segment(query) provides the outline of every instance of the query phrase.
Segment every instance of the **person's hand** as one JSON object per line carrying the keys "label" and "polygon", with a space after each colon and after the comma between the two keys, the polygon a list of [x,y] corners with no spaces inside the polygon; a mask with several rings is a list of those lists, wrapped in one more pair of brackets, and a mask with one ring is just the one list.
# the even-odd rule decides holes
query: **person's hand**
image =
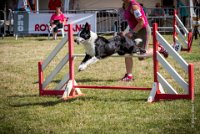
{"label": "person's hand", "polygon": [[124,35],[130,39],[133,37],[133,33],[129,32]]}
{"label": "person's hand", "polygon": [[121,32],[117,33],[117,35],[121,36],[125,36],[125,32]]}

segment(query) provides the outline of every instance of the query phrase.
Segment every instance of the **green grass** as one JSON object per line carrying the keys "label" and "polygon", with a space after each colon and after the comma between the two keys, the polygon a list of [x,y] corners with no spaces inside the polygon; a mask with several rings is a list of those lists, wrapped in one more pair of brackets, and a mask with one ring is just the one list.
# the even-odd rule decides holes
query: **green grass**
{"label": "green grass", "polygon": [[[64,101],[59,97],[52,96],[46,97],[40,97],[38,91],[38,79],[37,62],[46,58],[51,51],[61,39],[55,41],[47,40],[47,37],[30,37],[20,38],[16,41],[13,37],[5,37],[5,39],[0,41],[0,129],[0,134],[42,134],[51,133],[55,134],[78,133],[83,134],[94,133],[98,134],[107,133],[111,134],[120,133],[127,133],[131,134],[138,133],[150,133],[154,134],[159,133],[169,134],[178,133],[199,133],[200,131],[200,73],[200,59],[199,55],[200,51],[200,39],[194,41],[191,53],[181,52],[181,55],[190,63],[194,63],[195,69],[195,100],[193,104],[190,100],[162,101],[150,104],[146,101],[150,91],[122,91],[87,89],[81,89],[86,96],[66,101]],[[75,63],[75,78],[79,85],[121,85],[147,87],[152,87],[153,82],[152,58],[141,61],[134,59],[134,69],[135,80],[129,83],[125,83],[117,81],[123,76],[125,71],[124,58],[108,58],[90,66],[86,71],[78,72],[77,68],[82,58],[76,58]],[[67,52],[67,47],[65,47],[53,61],[46,70],[44,74],[46,76]],[[180,88],[162,67],[160,70],[167,80],[180,92],[183,92]],[[49,88],[54,87],[68,70],[67,66],[63,69],[49,86]],[[169,61],[178,71],[184,78],[188,77],[170,56]],[[75,45],[75,53],[84,53],[83,49],[81,45]],[[172,42],[172,36],[166,36],[168,41]]]}

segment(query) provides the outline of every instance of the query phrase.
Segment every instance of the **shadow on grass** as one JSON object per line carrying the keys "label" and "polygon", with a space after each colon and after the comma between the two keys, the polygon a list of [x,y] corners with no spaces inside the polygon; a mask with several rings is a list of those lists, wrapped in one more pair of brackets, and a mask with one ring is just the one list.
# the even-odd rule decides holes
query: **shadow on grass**
{"label": "shadow on grass", "polygon": [[78,82],[117,82],[120,80],[118,79],[105,79],[107,80],[103,79],[105,80],[101,79],[94,79],[87,78],[83,79],[74,79]]}
{"label": "shadow on grass", "polygon": [[45,38],[37,38],[34,40],[41,41],[48,41],[48,36],[45,40]]}
{"label": "shadow on grass", "polygon": [[27,95],[23,94],[24,95],[12,95],[7,97],[10,98],[19,98],[32,97],[38,97],[38,93],[37,95],[35,94],[31,94]]}
{"label": "shadow on grass", "polygon": [[[39,100],[42,101],[43,98],[44,99],[48,99],[48,96],[43,96],[45,97],[40,96],[37,94],[29,94],[29,95],[24,94],[22,95],[12,95],[7,97],[9,98],[13,98],[15,101],[14,100],[15,104],[10,104],[11,107],[19,107],[34,106],[43,106],[45,107],[50,106],[54,106],[60,103],[69,103],[74,101],[77,99],[73,99],[65,100],[61,99],[61,97],[56,96],[52,96],[59,99],[55,100],[48,101],[45,100],[42,102],[32,102],[28,103],[30,102],[24,103],[20,102],[22,97],[24,100],[28,100],[28,97],[30,100],[30,96],[32,100],[35,101]],[[17,100],[20,99],[20,101]],[[40,99],[41,97],[42,99]]]}
{"label": "shadow on grass", "polygon": [[69,103],[74,101],[77,99],[72,99],[68,100],[58,99],[59,100],[52,101],[38,102],[24,103],[14,104],[10,104],[11,107],[21,107],[36,106],[41,106],[45,107],[54,106],[61,103],[67,103],[68,102]]}
{"label": "shadow on grass", "polygon": [[119,101],[124,102],[146,102],[147,100],[148,99],[140,98],[117,98],[105,97],[107,98],[103,97],[105,98],[98,96],[85,96],[77,98],[82,101],[94,101],[109,102],[119,102],[117,101],[121,102]]}
{"label": "shadow on grass", "polygon": [[[10,104],[11,107],[20,107],[37,106],[41,106],[45,107],[54,106],[61,103],[70,103],[78,100],[79,101],[92,101],[96,102],[94,101],[103,102],[119,102],[117,101],[126,102],[146,102],[147,100],[143,98],[113,98],[109,97],[93,96],[82,96],[80,97],[74,98],[66,100],[64,100],[60,98],[56,100],[52,101],[38,102],[23,103],[19,102],[18,103],[15,101],[16,104]],[[40,96],[36,95],[12,95],[14,96],[9,96],[7,97],[19,98],[34,97],[38,97],[34,99],[34,100],[38,98]]]}
{"label": "shadow on grass", "polygon": [[15,105],[10,104],[11,107],[21,107],[34,106],[44,106],[45,107],[50,106],[54,106],[65,101],[61,100],[60,98],[59,100],[53,101],[42,102],[28,103],[20,104],[22,103],[18,104],[13,104]]}
{"label": "shadow on grass", "polygon": [[[53,83],[58,83],[62,80],[52,80],[54,81],[50,81]],[[31,84],[38,84],[39,82],[40,81],[35,81]]]}

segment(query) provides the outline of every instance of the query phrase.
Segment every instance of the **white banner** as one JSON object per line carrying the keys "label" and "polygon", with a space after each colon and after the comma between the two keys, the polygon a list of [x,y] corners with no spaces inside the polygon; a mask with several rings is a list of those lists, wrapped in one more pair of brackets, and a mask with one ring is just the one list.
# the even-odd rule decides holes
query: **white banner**
{"label": "white banner", "polygon": [[[96,14],[94,13],[79,13],[75,14],[67,13],[68,14],[64,14],[67,20],[65,25],[64,28],[66,33],[68,30],[66,25],[72,23],[73,25],[73,29],[74,33],[76,33],[80,30],[84,23],[85,24],[87,21],[91,26],[91,30],[95,32],[96,32]],[[48,32],[48,24],[50,20],[52,14],[44,13],[36,14],[38,13],[30,13],[29,16],[28,29],[28,33],[33,34],[47,34]]]}

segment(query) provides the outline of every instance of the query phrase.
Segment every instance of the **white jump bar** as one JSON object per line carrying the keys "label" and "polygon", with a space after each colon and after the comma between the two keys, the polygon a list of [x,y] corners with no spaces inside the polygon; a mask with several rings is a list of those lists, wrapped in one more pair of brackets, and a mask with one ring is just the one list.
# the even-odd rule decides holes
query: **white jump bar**
{"label": "white jump bar", "polygon": [[66,43],[68,40],[68,36],[65,36],[62,40],[54,49],[49,55],[43,62],[42,67],[43,72],[44,70],[51,61],[56,55],[63,47]]}
{"label": "white jump bar", "polygon": [[65,84],[66,84],[69,79],[69,74],[65,74],[63,78],[59,83],[54,89],[57,90],[61,90]]}
{"label": "white jump bar", "polygon": [[177,37],[175,37],[175,40],[179,45],[180,43]]}
{"label": "white jump bar", "polygon": [[188,43],[185,38],[182,34],[177,26],[175,24],[175,29],[178,34],[181,38],[184,43],[185,46],[188,47]]}
{"label": "white jump bar", "polygon": [[186,61],[180,56],[168,42],[161,36],[159,32],[156,32],[156,37],[159,43],[162,44],[163,47],[168,51],[169,55],[171,55],[181,66],[184,70],[184,71],[188,73],[188,65]]}
{"label": "white jump bar", "polygon": [[188,93],[188,87],[189,87],[187,83],[185,81],[176,71],[167,61],[163,58],[159,52],[157,52],[157,58],[158,60],[161,64],[166,70],[174,79],[185,91],[185,93]]}
{"label": "white jump bar", "polygon": [[159,72],[157,72],[158,80],[165,89],[168,89],[168,92],[166,93],[174,94],[178,94],[176,90],[167,82]]}
{"label": "white jump bar", "polygon": [[183,29],[186,34],[188,35],[189,32],[188,31],[185,27],[183,23],[181,21],[177,15],[175,15],[177,21],[179,26]]}
{"label": "white jump bar", "polygon": [[68,61],[69,59],[69,55],[67,54],[59,63],[56,67],[46,78],[42,85],[43,90],[52,80],[56,75],[63,67]]}

